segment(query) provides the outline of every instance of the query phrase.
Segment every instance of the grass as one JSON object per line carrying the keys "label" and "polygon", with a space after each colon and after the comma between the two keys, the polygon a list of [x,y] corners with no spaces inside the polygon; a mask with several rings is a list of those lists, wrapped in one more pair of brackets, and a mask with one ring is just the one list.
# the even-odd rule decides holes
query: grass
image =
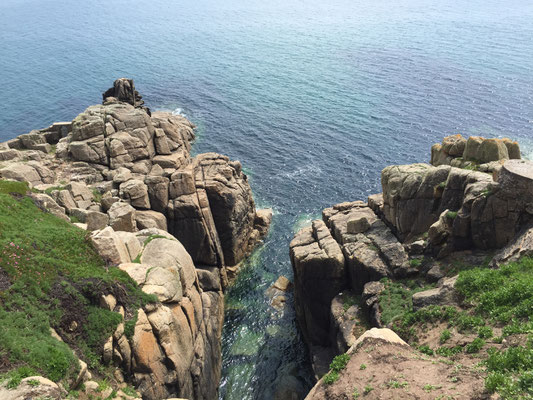
{"label": "grass", "polygon": [[332,361],[330,365],[330,372],[324,376],[324,384],[330,385],[336,382],[339,378],[339,372],[343,370],[346,366],[350,359],[350,356],[347,354],[342,354],[335,357]]}
{"label": "grass", "polygon": [[[144,294],[127,274],[117,268],[106,269],[103,261],[91,246],[85,232],[68,223],[38,209],[31,199],[21,195],[27,192],[27,185],[19,182],[0,181],[0,272],[2,277],[0,289],[0,356],[5,368],[20,371],[32,370],[34,375],[42,375],[56,382],[77,375],[79,366],[71,348],[78,350],[80,357],[88,362],[91,368],[100,366],[103,343],[113,332],[122,319],[120,315],[98,307],[101,294],[113,294],[126,309],[126,324],[135,318],[135,311],[144,304],[156,301],[155,297]],[[50,336],[50,327],[54,328],[66,342],[60,342]],[[72,332],[68,329],[74,320],[79,327]]]}
{"label": "grass", "polygon": [[343,304],[343,308],[344,312],[347,312],[349,308],[355,305],[360,304],[361,298],[360,296],[356,296],[351,294],[347,292],[345,292],[342,297]]}
{"label": "grass", "polygon": [[[422,346],[418,349],[429,356],[433,351],[436,355],[447,357],[463,352],[480,358],[486,367],[487,377],[485,382],[487,390],[499,393],[503,399],[524,399],[533,397],[533,258],[524,257],[520,261],[501,266],[497,269],[492,269],[485,266],[462,268],[455,286],[460,295],[464,298],[467,309],[463,310],[450,306],[431,306],[413,311],[405,292],[407,288],[398,283],[389,283],[387,295],[391,301],[383,302],[383,296],[380,300],[381,307],[389,306],[388,310],[384,309],[385,321],[393,321],[393,327],[400,336],[412,344],[418,342],[417,329],[426,329],[429,324],[448,323],[448,329],[442,330],[439,340],[442,345],[451,338],[450,328],[454,326],[459,333],[474,333],[478,336],[464,346],[442,346],[434,350],[426,346]],[[487,340],[493,338],[492,342],[501,343],[506,336],[526,334],[530,337],[526,345],[518,345],[502,350],[489,349],[483,352]],[[502,329],[502,335],[494,338],[494,328]]]}
{"label": "grass", "polygon": [[365,395],[369,394],[370,392],[374,390],[374,388],[370,385],[366,385],[368,386],[365,386],[363,393]]}
{"label": "grass", "polygon": [[526,346],[511,347],[504,350],[498,350],[490,349],[488,358],[485,362],[488,372],[488,376],[485,382],[486,387],[489,392],[497,392],[505,399],[522,399],[533,398],[533,335],[530,336]]}
{"label": "grass", "polygon": [[383,278],[381,281],[385,287],[384,291],[379,295],[379,301],[381,312],[381,320],[384,325],[387,325],[408,312],[412,311],[412,295],[418,292],[426,290],[433,287],[429,285],[421,286],[415,281],[400,281],[394,282],[387,278]]}

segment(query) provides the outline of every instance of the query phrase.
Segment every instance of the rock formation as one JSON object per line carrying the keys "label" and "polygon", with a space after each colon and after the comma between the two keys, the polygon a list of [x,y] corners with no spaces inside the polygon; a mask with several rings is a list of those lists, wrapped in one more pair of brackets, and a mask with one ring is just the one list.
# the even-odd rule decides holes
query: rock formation
{"label": "rock formation", "polygon": [[[373,326],[381,327],[379,295],[384,289],[382,278],[399,279],[421,275],[431,282],[440,281],[437,288],[413,296],[413,306],[418,308],[434,304],[454,304],[454,279],[443,279],[442,273],[428,261],[424,267],[420,266],[423,257],[435,260],[466,250],[501,249],[494,258],[493,264],[515,260],[522,254],[533,254],[533,162],[521,160],[518,144],[507,139],[463,138],[458,135],[445,138],[442,145],[433,145],[431,164],[398,165],[385,168],[381,173],[382,193],[369,196],[367,202],[358,201],[342,203],[323,210],[322,221],[316,221],[296,234],[290,245],[290,254],[294,272],[295,304],[297,318],[305,341],[308,345],[317,377],[322,376],[334,355],[345,352],[356,337],[354,333],[360,323],[356,317],[357,308],[343,300],[346,292],[361,296],[361,306]],[[349,309],[353,318],[343,318]]]}
{"label": "rock formation", "polygon": [[[182,116],[159,112],[149,113],[131,80],[122,78],[103,94],[104,104],[89,107],[72,121],[54,124],[48,128],[23,135],[0,145],[0,178],[29,182],[36,193],[32,195],[38,206],[91,232],[91,241],[108,266],[124,269],[146,293],[156,296],[158,302],[138,309],[133,335],[129,338],[122,323],[104,347],[103,361],[120,368],[125,379],[134,383],[145,399],[155,400],[178,396],[193,399],[215,399],[217,395],[221,364],[220,342],[223,317],[223,290],[228,283],[228,270],[231,274],[267,233],[271,217],[270,210],[256,210],[250,186],[239,162],[215,153],[190,156],[191,143],[194,139],[194,125]],[[112,296],[101,304],[124,315],[124,307]]]}

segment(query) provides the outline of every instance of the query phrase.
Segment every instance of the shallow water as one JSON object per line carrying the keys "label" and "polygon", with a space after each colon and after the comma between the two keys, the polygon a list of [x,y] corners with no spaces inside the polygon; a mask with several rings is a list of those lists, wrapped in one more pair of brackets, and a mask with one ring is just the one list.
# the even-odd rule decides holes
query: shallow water
{"label": "shallow water", "polygon": [[428,160],[430,145],[453,133],[507,136],[520,141],[525,154],[533,154],[533,3],[525,0],[451,0],[447,1],[425,0],[370,1],[356,0],[282,0],[237,2],[226,0],[151,0],[95,0],[78,3],[70,0],[1,0],[0,5],[0,85],[3,102],[0,113],[0,141],[59,120],[69,120],[91,104],[101,102],[100,94],[119,76],[133,77],[146,102],[154,109],[180,110],[200,127],[195,152],[216,151],[242,161],[249,175],[258,205],[275,209],[274,223],[264,247],[252,257],[228,295],[224,339],[224,366],[221,395],[225,399],[270,399],[272,382],[280,375],[287,385],[306,387],[308,377],[290,378],[306,359],[290,312],[281,319],[271,313],[264,292],[280,274],[292,276],[287,246],[295,230],[319,215],[322,208],[338,202],[363,198],[380,190],[379,173],[385,165]]}

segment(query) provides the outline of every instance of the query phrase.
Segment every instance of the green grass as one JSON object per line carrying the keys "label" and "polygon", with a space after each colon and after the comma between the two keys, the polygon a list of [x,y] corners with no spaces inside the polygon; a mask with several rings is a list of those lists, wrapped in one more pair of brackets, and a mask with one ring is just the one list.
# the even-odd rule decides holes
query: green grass
{"label": "green grass", "polygon": [[368,386],[365,386],[363,393],[365,395],[369,394],[370,392],[374,390],[374,388],[370,385],[366,385]]}
{"label": "green grass", "polygon": [[418,292],[426,290],[433,286],[429,285],[419,286],[416,281],[398,281],[394,282],[387,278],[383,278],[381,281],[385,286],[385,288],[379,296],[379,301],[381,312],[381,322],[385,325],[387,325],[408,312],[412,312],[412,295]]}
{"label": "green grass", "polygon": [[[417,329],[427,329],[428,324],[447,323],[449,328],[454,326],[459,332],[474,333],[478,336],[465,346],[443,347],[432,349],[424,345],[418,349],[429,355],[433,350],[436,355],[450,357],[461,352],[473,355],[485,361],[487,373],[486,384],[487,389],[492,392],[496,391],[505,399],[524,399],[533,397],[533,347],[531,338],[526,346],[517,346],[502,350],[489,349],[484,353],[485,341],[493,337],[495,328],[502,328],[502,335],[491,340],[495,343],[501,343],[504,338],[510,335],[526,334],[531,336],[533,329],[533,258],[524,257],[520,261],[501,266],[497,269],[492,269],[484,265],[480,267],[466,266],[460,270],[458,279],[455,287],[468,307],[464,310],[449,306],[430,306],[414,312],[403,288],[398,283],[388,284],[389,310],[385,309],[385,321],[393,321],[393,327],[398,334],[411,343],[418,342]],[[444,344],[452,335],[448,328],[440,334],[440,343]],[[380,304],[383,308],[383,298],[380,298]]]}
{"label": "green grass", "polygon": [[361,298],[360,296],[356,296],[351,294],[347,292],[345,292],[342,297],[343,307],[344,312],[348,311],[349,308],[355,305],[360,304]]}
{"label": "green grass", "polygon": [[335,357],[332,361],[330,365],[330,372],[324,376],[324,384],[330,385],[336,382],[339,378],[339,372],[343,370],[346,366],[350,359],[350,356],[347,354],[342,354]]}
{"label": "green grass", "polygon": [[497,392],[505,399],[524,399],[533,398],[533,338],[531,335],[526,346],[517,346],[502,350],[489,349],[489,355],[485,363],[488,372],[488,376],[485,382],[487,390],[491,392]]}
{"label": "green grass", "polygon": [[[0,357],[9,369],[28,368],[54,381],[74,376],[78,372],[79,367],[70,347],[78,349],[81,358],[89,362],[92,367],[99,365],[103,342],[115,329],[122,319],[120,315],[98,307],[100,295],[112,293],[126,309],[126,324],[135,317],[136,310],[144,304],[156,301],[155,297],[144,294],[127,274],[117,268],[106,269],[103,261],[91,246],[85,232],[68,223],[38,209],[30,198],[21,196],[28,188],[24,183],[0,181],[0,271],[6,278],[0,291]],[[50,336],[50,326],[62,336],[66,343],[60,342]],[[79,327],[71,333],[68,327],[75,320]],[[17,193],[16,197],[6,193]]]}

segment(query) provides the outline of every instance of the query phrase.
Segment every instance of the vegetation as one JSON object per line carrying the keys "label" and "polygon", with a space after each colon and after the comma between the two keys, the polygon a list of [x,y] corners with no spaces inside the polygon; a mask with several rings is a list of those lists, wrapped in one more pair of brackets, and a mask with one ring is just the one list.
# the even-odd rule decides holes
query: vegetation
{"label": "vegetation", "polygon": [[329,385],[335,383],[339,378],[339,372],[343,370],[346,366],[350,359],[349,355],[345,353],[337,356],[334,358],[330,365],[330,372],[324,376],[324,383]]}
{"label": "vegetation", "polygon": [[[143,304],[156,301],[155,297],[144,294],[126,273],[116,268],[106,269],[103,261],[91,246],[84,231],[56,217],[37,208],[30,198],[23,195],[29,190],[25,183],[0,181],[0,326],[0,358],[4,365],[4,369],[13,371],[9,378],[13,384],[27,376],[40,374],[54,381],[75,376],[80,368],[71,349],[75,347],[92,368],[100,364],[103,342],[110,336],[122,319],[121,315],[98,307],[100,295],[112,293],[126,308],[126,325],[131,332],[131,321],[135,319],[135,311]],[[66,343],[54,339],[50,334],[51,326],[59,333]]]}
{"label": "vegetation", "polygon": [[[443,346],[433,349],[426,345],[417,347],[423,354],[451,357],[459,353],[469,354],[480,358],[487,371],[486,388],[492,392],[496,391],[505,399],[519,399],[530,398],[533,393],[533,258],[526,257],[517,262],[502,266],[498,269],[492,269],[485,266],[479,267],[466,266],[460,269],[459,276],[455,286],[467,306],[465,310],[450,306],[431,306],[413,311],[410,297],[419,289],[408,282],[391,282],[385,279],[386,290],[379,296],[384,324],[392,324],[396,332],[406,340],[412,343],[418,343],[417,331],[426,329],[429,324],[445,324],[449,326],[441,332],[439,339],[441,345],[445,344],[452,336],[451,327],[460,333],[476,334],[478,336],[463,346]],[[518,345],[502,350],[490,349],[482,351],[489,339],[494,343],[501,343],[504,338],[511,335],[529,335],[528,345]],[[502,335],[494,338],[494,329],[502,330]]]}
{"label": "vegetation", "polygon": [[399,281],[394,282],[387,278],[383,278],[381,281],[385,286],[385,290],[380,295],[380,299],[381,317],[382,323],[386,325],[408,312],[412,311],[412,295],[418,292],[426,290],[432,287],[431,285],[421,285],[416,281],[413,280]]}
{"label": "vegetation", "polygon": [[449,219],[455,219],[457,217],[458,213],[459,212],[453,211],[449,211],[446,213],[446,217]]}

